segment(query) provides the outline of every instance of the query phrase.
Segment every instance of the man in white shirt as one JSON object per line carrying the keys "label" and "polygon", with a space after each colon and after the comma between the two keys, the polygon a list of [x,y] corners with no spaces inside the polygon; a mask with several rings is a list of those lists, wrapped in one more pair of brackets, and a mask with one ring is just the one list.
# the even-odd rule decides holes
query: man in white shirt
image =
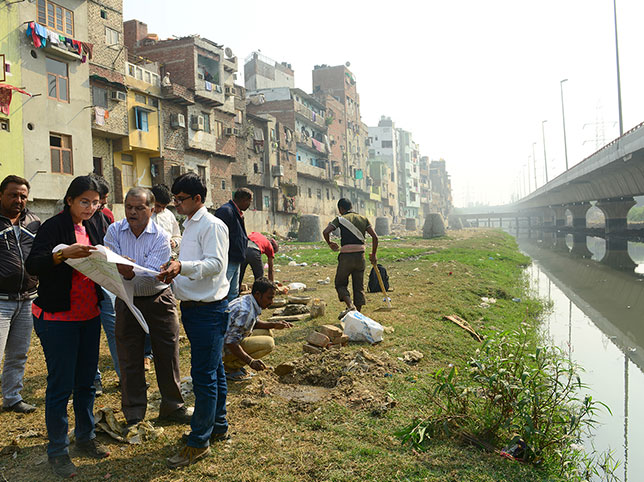
{"label": "man in white shirt", "polygon": [[195,407],[191,422],[191,431],[187,439],[187,444],[175,455],[166,460],[171,468],[186,466],[208,455],[210,451],[209,442],[227,437],[226,402],[227,387],[222,356],[223,345],[229,317],[227,298],[229,283],[226,277],[229,244],[228,229],[224,223],[208,212],[204,204],[207,189],[202,179],[193,172],[178,176],[172,187],[177,212],[187,216],[178,260],[169,262],[162,266],[158,279],[165,283],[174,282],[174,293],[181,302],[182,323],[191,345],[191,371],[195,401]]}

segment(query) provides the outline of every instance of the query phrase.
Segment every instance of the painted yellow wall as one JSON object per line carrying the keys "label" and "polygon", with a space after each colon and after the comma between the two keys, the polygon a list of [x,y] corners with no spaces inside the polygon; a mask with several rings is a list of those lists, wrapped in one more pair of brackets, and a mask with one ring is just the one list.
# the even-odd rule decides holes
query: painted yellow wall
{"label": "painted yellow wall", "polygon": [[[19,93],[14,93],[10,107],[10,116],[0,114],[0,118],[10,120],[10,132],[0,131],[0,180],[11,174],[24,176],[24,160],[22,103],[29,98]],[[11,63],[11,72],[2,83],[22,87],[21,82],[20,55],[19,45],[20,34],[25,35],[19,29],[19,18],[18,7],[14,5],[8,5],[3,1],[0,6],[0,54],[4,54],[6,62]]]}
{"label": "painted yellow wall", "polygon": [[[159,148],[159,113],[158,108],[155,108],[148,104],[136,102],[135,98],[137,91],[130,90],[127,97],[128,111],[128,116],[129,136],[128,138],[129,150],[140,149],[156,152],[158,156]],[[148,132],[137,130],[136,123],[135,107],[142,107],[148,111]],[[141,93],[146,96],[149,100],[151,96]]]}
{"label": "painted yellow wall", "polygon": [[154,157],[156,155],[140,151],[130,151],[126,152],[114,152],[114,165],[123,172],[122,154],[126,154],[132,156],[135,169],[134,178],[134,185],[126,185],[123,179],[122,181],[123,193],[124,197],[128,189],[135,186],[150,187],[152,186],[152,181],[150,171],[150,157]]}

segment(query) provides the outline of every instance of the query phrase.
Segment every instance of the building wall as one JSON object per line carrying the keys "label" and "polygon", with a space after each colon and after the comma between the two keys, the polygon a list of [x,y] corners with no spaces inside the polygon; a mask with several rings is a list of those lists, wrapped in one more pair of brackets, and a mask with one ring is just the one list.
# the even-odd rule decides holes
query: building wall
{"label": "building wall", "polygon": [[321,216],[321,225],[324,226],[336,215],[336,208],[337,202],[341,196],[339,188],[330,183],[303,176],[298,176],[298,195],[296,199],[297,207],[297,212],[301,214],[317,214]]}
{"label": "building wall", "polygon": [[[9,120],[9,131],[0,131],[0,180],[11,174],[24,176],[23,114],[21,106],[25,102],[31,99],[16,92],[12,98],[9,117],[0,113],[0,119]],[[21,62],[21,53],[20,40],[24,33],[24,26],[20,25],[19,5],[9,5],[5,2],[0,5],[0,32],[4,32],[0,37],[0,53],[5,54],[5,62],[9,63],[11,72],[7,74],[4,83],[18,87],[22,87]]]}
{"label": "building wall", "polygon": [[253,52],[244,66],[244,73],[245,87],[252,91],[260,89],[278,87],[285,87],[294,88],[294,71],[287,65],[281,64],[257,52]]}
{"label": "building wall", "polygon": [[[55,201],[61,199],[74,176],[87,174],[93,170],[92,152],[91,119],[90,109],[91,103],[88,81],[89,70],[88,63],[81,63],[80,58],[62,49],[48,48],[35,48],[25,34],[26,25],[20,25],[16,32],[20,38],[20,55],[22,63],[22,83],[29,92],[40,93],[39,97],[34,98],[23,106],[24,143],[25,177],[30,178],[34,176],[32,183],[32,190],[34,197],[45,201],[53,215],[55,208]],[[68,65],[69,85],[69,103],[48,98],[48,86],[46,60],[48,56],[64,62]],[[69,135],[72,139],[73,175],[51,173],[50,133]],[[87,2],[60,0],[57,4],[72,11],[74,15],[74,40],[88,41],[88,17]],[[37,3],[24,2],[20,4],[20,23],[37,18]],[[40,169],[47,172],[35,175]],[[32,57],[32,50],[36,57]]]}

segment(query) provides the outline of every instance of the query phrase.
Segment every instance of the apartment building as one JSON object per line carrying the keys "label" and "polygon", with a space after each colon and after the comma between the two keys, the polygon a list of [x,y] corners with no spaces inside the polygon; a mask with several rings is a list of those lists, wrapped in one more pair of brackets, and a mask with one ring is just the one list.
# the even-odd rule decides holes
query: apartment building
{"label": "apartment building", "polygon": [[420,157],[418,144],[413,141],[412,133],[400,128],[396,130],[397,135],[398,157],[398,194],[400,215],[404,218],[413,218],[417,219],[419,216],[420,203],[419,160]]}
{"label": "apartment building", "polygon": [[[7,127],[10,135],[5,137],[5,131],[0,132],[0,154],[3,158],[10,139],[12,146],[7,149],[11,158],[6,161],[9,167],[24,175],[31,183],[32,209],[45,219],[55,213],[57,201],[62,199],[73,176],[93,172],[93,154],[90,122],[92,105],[87,83],[89,75],[89,62],[92,56],[88,30],[88,2],[73,0],[40,0],[35,2],[3,3],[0,13],[5,30],[0,41],[0,52],[9,62],[10,76],[6,77],[6,63],[3,75],[12,82],[19,80],[20,85],[10,84],[29,93],[31,97],[16,93],[2,124]],[[14,145],[16,141],[22,144],[22,148]],[[23,164],[22,173],[18,167]]]}
{"label": "apartment building", "polygon": [[451,180],[446,168],[446,161],[443,159],[435,161],[431,161],[429,166],[430,170],[431,188],[432,195],[430,205],[431,212],[439,212],[446,218],[453,209],[453,201],[451,187]]}
{"label": "apartment building", "polygon": [[398,201],[398,156],[397,133],[394,122],[388,117],[382,116],[377,126],[368,127],[368,154],[370,174],[373,181],[373,188],[378,189],[381,197],[382,215],[390,217],[394,223],[399,222],[400,212]]}

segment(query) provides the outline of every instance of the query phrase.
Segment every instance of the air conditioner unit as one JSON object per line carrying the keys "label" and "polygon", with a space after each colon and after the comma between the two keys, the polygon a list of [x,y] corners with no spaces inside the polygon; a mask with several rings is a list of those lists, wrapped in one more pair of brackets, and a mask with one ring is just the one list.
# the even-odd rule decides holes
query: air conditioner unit
{"label": "air conditioner unit", "polygon": [[204,116],[198,115],[200,116],[191,116],[191,129],[197,131],[204,130],[205,120],[204,121]]}
{"label": "air conditioner unit", "polygon": [[238,130],[233,128],[228,127],[224,129],[224,135],[229,136],[230,136],[234,135],[234,131]]}
{"label": "air conditioner unit", "polygon": [[111,100],[120,102],[122,101],[126,101],[126,93],[121,91],[112,90],[110,93],[112,95],[110,96]]}
{"label": "air conditioner unit", "polygon": [[283,177],[284,175],[284,166],[282,165],[275,165],[271,166],[271,173],[273,177]]}
{"label": "air conditioner unit", "polygon": [[227,86],[229,85],[225,86],[225,95],[234,95],[235,93],[235,87],[233,86]]}
{"label": "air conditioner unit", "polygon": [[171,127],[176,128],[185,128],[185,116],[182,114],[172,114],[171,117]]}

